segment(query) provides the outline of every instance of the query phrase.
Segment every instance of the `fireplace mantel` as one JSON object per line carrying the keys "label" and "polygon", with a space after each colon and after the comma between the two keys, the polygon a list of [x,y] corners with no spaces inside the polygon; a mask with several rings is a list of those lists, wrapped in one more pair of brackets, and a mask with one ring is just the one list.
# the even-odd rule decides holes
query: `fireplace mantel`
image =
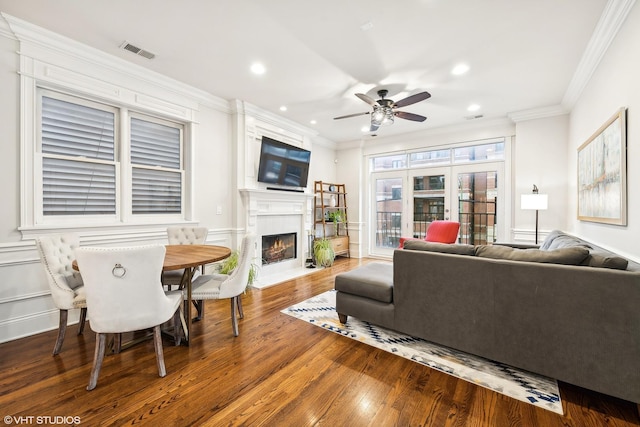
{"label": "fireplace mantel", "polygon": [[257,254],[262,254],[261,237],[265,235],[293,232],[297,233],[297,240],[298,244],[296,258],[294,259],[262,266],[258,279],[258,288],[310,272],[304,268],[307,255],[308,232],[313,229],[313,205],[314,195],[310,193],[260,189],[239,189],[245,209],[246,220],[245,224],[247,232],[254,233],[257,237]]}
{"label": "fireplace mantel", "polygon": [[303,193],[291,191],[270,190],[262,189],[239,189],[240,193],[242,197],[244,205],[247,210],[247,223],[248,231],[256,232],[257,230],[250,228],[255,226],[255,219],[260,215],[302,215],[305,220],[305,230],[312,230],[311,217],[313,208],[312,203],[314,195],[310,193]]}

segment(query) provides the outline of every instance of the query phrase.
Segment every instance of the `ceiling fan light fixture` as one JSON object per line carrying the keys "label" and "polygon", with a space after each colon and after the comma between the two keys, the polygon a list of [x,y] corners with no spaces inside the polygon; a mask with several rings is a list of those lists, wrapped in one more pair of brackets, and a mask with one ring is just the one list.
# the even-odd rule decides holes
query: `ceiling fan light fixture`
{"label": "ceiling fan light fixture", "polygon": [[380,106],[378,107],[374,107],[373,113],[371,115],[371,124],[378,126],[384,126],[393,124],[395,116],[392,107],[388,106]]}
{"label": "ceiling fan light fixture", "polygon": [[371,123],[380,126],[385,118],[385,112],[383,107],[374,107],[373,112],[371,115]]}
{"label": "ceiling fan light fixture", "polygon": [[394,123],[394,117],[395,117],[391,107],[384,107],[385,112],[384,117],[381,124],[384,126],[385,125],[390,125]]}

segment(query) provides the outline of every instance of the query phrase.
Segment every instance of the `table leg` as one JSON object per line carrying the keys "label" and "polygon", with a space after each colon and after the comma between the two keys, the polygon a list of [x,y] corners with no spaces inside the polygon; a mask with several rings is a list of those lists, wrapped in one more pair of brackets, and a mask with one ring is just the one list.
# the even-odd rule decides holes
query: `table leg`
{"label": "table leg", "polygon": [[186,287],[187,293],[187,298],[185,304],[184,310],[186,319],[185,338],[185,343],[188,347],[190,339],[190,334],[192,323],[191,309],[192,299],[192,278],[195,272],[195,268],[185,268],[181,281],[181,285],[183,288]]}

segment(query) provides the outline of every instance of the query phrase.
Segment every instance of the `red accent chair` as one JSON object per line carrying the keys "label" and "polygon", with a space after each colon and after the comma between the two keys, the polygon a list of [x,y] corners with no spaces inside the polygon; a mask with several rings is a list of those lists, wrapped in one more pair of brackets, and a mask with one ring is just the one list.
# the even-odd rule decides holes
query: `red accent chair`
{"label": "red accent chair", "polygon": [[[451,244],[457,242],[460,224],[461,223],[454,221],[436,220],[431,222],[427,230],[426,236],[424,240],[430,242],[444,243]],[[420,239],[405,237],[401,237],[399,243],[399,248],[403,248],[405,240],[420,240]]]}

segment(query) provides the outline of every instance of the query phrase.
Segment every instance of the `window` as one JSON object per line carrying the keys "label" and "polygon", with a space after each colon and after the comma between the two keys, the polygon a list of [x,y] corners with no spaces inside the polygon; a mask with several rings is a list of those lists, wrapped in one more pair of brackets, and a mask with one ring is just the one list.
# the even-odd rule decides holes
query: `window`
{"label": "window", "polygon": [[116,209],[115,115],[115,110],[107,108],[95,108],[91,106],[74,103],[42,95],[41,120],[42,182],[42,212],[44,216],[71,215],[115,215]]}
{"label": "window", "polygon": [[182,177],[180,166],[182,133],[181,128],[170,125],[153,122],[134,117],[131,121],[131,152],[132,174],[132,208],[133,214],[146,214],[181,213]]}
{"label": "window", "polygon": [[404,168],[406,167],[406,154],[399,154],[395,155],[391,155],[371,158],[371,171],[378,171],[395,169]]}
{"label": "window", "polygon": [[409,164],[412,168],[449,164],[451,161],[451,149],[442,149],[440,150],[435,150],[411,153],[409,156]]}
{"label": "window", "polygon": [[128,218],[143,215],[182,215],[184,174],[182,157],[183,147],[183,124],[131,112],[126,109],[87,100],[42,89],[39,93],[40,107],[40,149],[42,176],[41,211],[39,217],[43,223],[53,223],[71,218],[99,221],[124,221]]}
{"label": "window", "polygon": [[504,160],[504,142],[497,142],[486,144],[469,146],[454,149],[454,163],[462,163],[478,161],[493,160]]}

